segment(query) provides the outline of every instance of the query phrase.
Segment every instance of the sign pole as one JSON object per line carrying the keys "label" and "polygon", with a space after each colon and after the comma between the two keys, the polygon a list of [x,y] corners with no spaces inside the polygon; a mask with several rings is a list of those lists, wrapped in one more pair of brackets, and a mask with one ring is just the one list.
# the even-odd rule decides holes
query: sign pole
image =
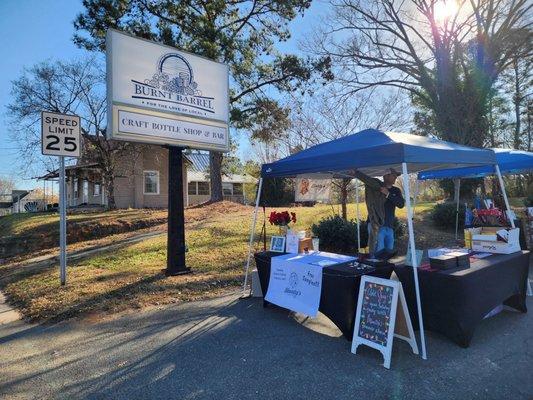
{"label": "sign pole", "polygon": [[183,147],[168,146],[169,173],[168,182],[168,218],[167,241],[167,267],[165,271],[165,275],[170,276],[185,274],[191,272],[190,268],[186,267],[185,255],[186,251],[185,241],[184,198],[183,175]]}
{"label": "sign pole", "polygon": [[66,285],[66,208],[65,177],[65,167],[64,156],[59,156],[60,163],[59,180],[59,202],[60,224],[60,279],[61,285]]}

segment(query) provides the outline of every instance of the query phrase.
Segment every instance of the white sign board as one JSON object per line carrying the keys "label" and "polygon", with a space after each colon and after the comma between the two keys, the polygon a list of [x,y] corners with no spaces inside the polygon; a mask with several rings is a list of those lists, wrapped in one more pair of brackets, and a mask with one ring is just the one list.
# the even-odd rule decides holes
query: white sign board
{"label": "white sign board", "polygon": [[329,202],[330,198],[331,183],[331,179],[312,179],[301,177],[296,178],[295,201],[300,202],[312,201]]}
{"label": "white sign board", "polygon": [[229,121],[229,66],[195,55],[181,51],[175,48],[135,37],[111,29],[107,31],[106,44],[107,68],[108,126],[108,136],[114,139],[180,146],[208,150],[229,151],[228,125]]}
{"label": "white sign board", "polygon": [[271,264],[271,270],[268,290],[264,300],[277,305],[315,318],[318,312],[320,300],[322,280],[322,267],[293,260],[286,256],[272,257]]}
{"label": "white sign board", "polygon": [[361,278],[355,320],[351,351],[355,355],[359,345],[363,344],[380,351],[384,358],[384,367],[390,370],[392,347],[394,337],[405,340],[410,344],[414,354],[418,354],[418,349],[406,302],[401,283],[397,281],[365,275]]}
{"label": "white sign board", "polygon": [[42,151],[42,155],[73,157],[80,157],[80,149],[81,145],[80,136],[80,116],[61,114],[43,111],[41,114]]}

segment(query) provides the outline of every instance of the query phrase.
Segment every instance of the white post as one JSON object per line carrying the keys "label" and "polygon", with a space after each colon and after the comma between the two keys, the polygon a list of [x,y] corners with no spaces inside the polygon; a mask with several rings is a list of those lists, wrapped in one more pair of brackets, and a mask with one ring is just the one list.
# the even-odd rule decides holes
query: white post
{"label": "white post", "polygon": [[360,219],[359,200],[360,202],[359,195],[359,183],[358,179],[355,179],[355,183],[356,203],[356,208],[357,228],[357,236],[358,250],[358,254],[361,250],[360,233]]}
{"label": "white post", "polygon": [[459,213],[460,193],[460,188],[461,180],[457,178],[454,182],[455,186],[457,203],[456,206],[456,212],[455,231],[455,239],[457,242],[458,238],[458,227]]}
{"label": "white post", "polygon": [[259,181],[258,189],[257,193],[256,202],[253,220],[251,230],[250,232],[249,249],[246,266],[245,271],[245,278],[243,288],[243,297],[246,296],[246,290],[248,277],[248,273],[251,259],[253,242],[256,224],[259,205],[262,190],[263,178],[261,177]]}
{"label": "white post", "polygon": [[425,337],[421,305],[418,275],[418,267],[416,255],[413,224],[412,217],[412,212],[409,187],[409,179],[407,165],[404,161],[402,164],[402,176],[404,185],[405,199],[407,206],[407,218],[409,237],[409,244],[411,251],[411,263],[413,267],[413,271],[418,314],[421,344],[422,354],[422,359],[427,359],[426,350]]}
{"label": "white post", "polygon": [[65,178],[65,169],[64,156],[60,156],[59,187],[59,202],[60,224],[60,279],[61,285],[66,285],[66,201]]}
{"label": "white post", "polygon": [[511,217],[511,211],[505,189],[503,181],[500,170],[498,164],[495,164],[495,168],[496,172],[502,192],[507,212],[508,219],[510,220],[511,226],[513,228],[515,228],[514,220],[515,219]]}

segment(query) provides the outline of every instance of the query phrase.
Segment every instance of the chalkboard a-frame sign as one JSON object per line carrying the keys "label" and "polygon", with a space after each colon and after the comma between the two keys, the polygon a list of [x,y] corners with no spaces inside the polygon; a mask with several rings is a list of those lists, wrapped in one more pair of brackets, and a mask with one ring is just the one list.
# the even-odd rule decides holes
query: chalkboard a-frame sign
{"label": "chalkboard a-frame sign", "polygon": [[418,349],[406,302],[401,283],[397,281],[364,275],[361,280],[355,320],[351,352],[355,354],[358,346],[362,344],[380,351],[384,358],[384,367],[390,369],[392,347],[394,337],[405,340],[411,345],[414,354],[418,354]]}

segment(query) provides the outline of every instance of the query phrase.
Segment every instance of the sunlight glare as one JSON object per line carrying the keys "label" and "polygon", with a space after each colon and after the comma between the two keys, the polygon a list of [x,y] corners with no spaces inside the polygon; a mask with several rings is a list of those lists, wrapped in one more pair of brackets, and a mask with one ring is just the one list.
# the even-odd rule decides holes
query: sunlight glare
{"label": "sunlight glare", "polygon": [[455,0],[450,0],[446,1],[444,0],[440,0],[435,3],[434,8],[434,16],[436,21],[441,23],[449,20],[455,16],[458,11],[458,6]]}

